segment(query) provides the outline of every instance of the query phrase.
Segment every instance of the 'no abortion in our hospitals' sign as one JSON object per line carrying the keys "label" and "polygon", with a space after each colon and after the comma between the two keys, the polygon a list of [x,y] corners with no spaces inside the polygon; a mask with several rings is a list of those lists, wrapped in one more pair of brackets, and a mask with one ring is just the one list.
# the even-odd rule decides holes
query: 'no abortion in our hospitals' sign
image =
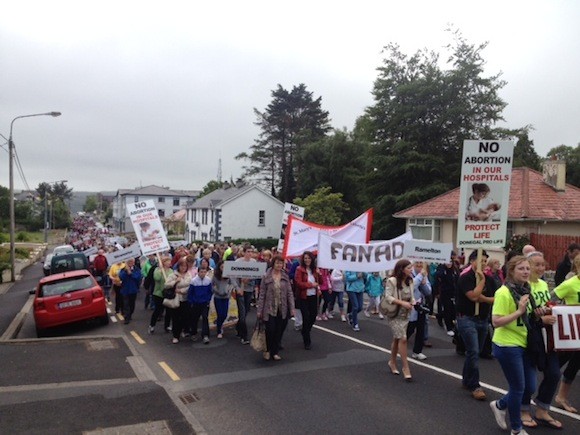
{"label": "'no abortion in our hospitals' sign", "polygon": [[462,166],[460,189],[460,197],[458,215],[458,227],[457,244],[459,248],[465,247],[472,248],[491,248],[504,246],[506,242],[506,236],[511,176],[514,145],[514,141],[484,140],[466,140],[463,147]]}

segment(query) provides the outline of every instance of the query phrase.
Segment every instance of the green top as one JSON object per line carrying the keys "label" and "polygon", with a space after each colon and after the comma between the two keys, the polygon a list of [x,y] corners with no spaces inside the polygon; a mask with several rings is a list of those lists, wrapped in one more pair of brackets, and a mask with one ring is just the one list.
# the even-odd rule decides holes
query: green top
{"label": "green top", "polygon": [[[520,317],[503,326],[496,328],[494,332],[492,342],[499,346],[510,347],[518,347],[527,348],[527,328]],[[514,313],[517,309],[515,301],[508,287],[504,285],[496,291],[492,311],[492,315],[504,316]]]}
{"label": "green top", "polygon": [[[160,297],[163,297],[163,293],[165,282],[166,281],[163,275],[161,268],[157,267],[153,272],[153,276],[155,285],[154,286],[153,295]],[[166,270],[167,276],[168,277],[173,274],[173,270]]]}
{"label": "green top", "polygon": [[536,282],[529,282],[531,289],[531,298],[532,296],[537,307],[546,306],[550,299],[550,293],[547,282],[541,279]]}
{"label": "green top", "polygon": [[580,277],[577,275],[563,282],[553,290],[558,298],[564,300],[566,305],[576,305],[580,304]]}
{"label": "green top", "polygon": [[142,276],[145,278],[153,265],[152,265],[150,260],[148,259],[144,264],[142,267]]}

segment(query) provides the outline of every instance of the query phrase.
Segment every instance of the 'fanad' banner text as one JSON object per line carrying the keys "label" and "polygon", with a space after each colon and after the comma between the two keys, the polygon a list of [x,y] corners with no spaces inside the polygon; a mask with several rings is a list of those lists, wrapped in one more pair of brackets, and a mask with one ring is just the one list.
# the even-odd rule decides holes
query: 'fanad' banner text
{"label": "'fanad' banner text", "polygon": [[554,349],[564,351],[580,350],[580,305],[565,305],[552,307],[552,312],[556,317],[556,322],[553,326],[554,342]]}
{"label": "'fanad' banner text", "polygon": [[466,140],[463,147],[462,166],[460,186],[460,197],[458,215],[458,226],[457,247],[482,248],[503,247],[506,241],[507,224],[514,142],[510,141],[478,140]]}
{"label": "'fanad' banner text", "polygon": [[345,242],[360,243],[369,243],[373,218],[373,210],[370,209],[346,225],[335,227],[325,226],[301,220],[291,215],[289,217],[283,254],[286,257],[298,257],[305,251],[318,252],[318,237],[319,233],[325,233]]}
{"label": "'fanad' banner text", "polygon": [[127,210],[135,231],[142,252],[145,256],[159,252],[163,252],[169,250],[170,246],[167,239],[155,206],[153,200],[148,200],[131,204],[127,204]]}
{"label": "'fanad' banner text", "polygon": [[370,243],[360,244],[350,242],[346,242],[336,237],[323,233],[319,233],[319,241],[317,261],[317,265],[321,268],[346,270],[356,272],[379,272],[393,269],[396,263],[399,259],[404,258],[404,243],[412,239],[412,234],[409,230],[408,232],[394,239],[386,241],[378,241]]}

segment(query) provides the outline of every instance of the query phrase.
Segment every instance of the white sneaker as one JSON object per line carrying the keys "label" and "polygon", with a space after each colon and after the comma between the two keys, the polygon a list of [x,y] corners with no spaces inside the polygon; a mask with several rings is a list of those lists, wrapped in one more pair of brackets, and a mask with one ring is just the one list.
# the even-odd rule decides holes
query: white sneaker
{"label": "white sneaker", "polygon": [[511,434],[514,435],[529,435],[527,431],[526,431],[522,428],[519,432],[511,431]]}
{"label": "white sneaker", "polygon": [[342,322],[346,322],[346,320],[347,320],[345,315],[343,313],[341,316],[341,320]]}
{"label": "white sneaker", "polygon": [[328,318],[329,319],[333,319],[334,317],[332,313],[327,311],[326,315]]}
{"label": "white sneaker", "polygon": [[447,335],[450,337],[454,337],[455,335],[454,331],[453,330],[449,330],[448,332],[447,330]]}
{"label": "white sneaker", "polygon": [[489,405],[495,418],[496,422],[501,429],[503,430],[507,430],[506,415],[506,410],[500,410],[497,406],[497,401],[493,401],[489,403]]}
{"label": "white sneaker", "polygon": [[370,317],[370,316],[369,312],[365,311],[364,310],[364,314],[366,317]]}
{"label": "white sneaker", "polygon": [[384,315],[381,313],[379,313],[379,317],[380,319],[384,319]]}
{"label": "white sneaker", "polygon": [[149,326],[148,328],[148,332],[149,334],[153,334],[154,332],[154,328],[153,326]]}
{"label": "white sneaker", "polygon": [[418,360],[422,360],[420,361],[427,359],[427,356],[425,354],[421,353],[412,353],[412,357]]}

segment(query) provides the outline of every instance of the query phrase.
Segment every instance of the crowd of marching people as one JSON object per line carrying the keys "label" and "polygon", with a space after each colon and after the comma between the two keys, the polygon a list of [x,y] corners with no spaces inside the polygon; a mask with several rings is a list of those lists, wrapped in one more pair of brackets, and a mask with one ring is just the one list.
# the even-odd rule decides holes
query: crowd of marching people
{"label": "crowd of marching people", "polygon": [[[304,252],[298,259],[285,259],[274,248],[257,250],[249,244],[238,245],[224,244],[182,246],[160,255],[109,265],[100,263],[101,249],[92,262],[95,273],[110,281],[116,312],[122,314],[125,324],[131,323],[137,294],[142,288],[146,293],[144,308],[152,310],[147,333],[154,334],[159,322],[174,344],[189,340],[210,343],[210,329],[218,340],[224,337],[224,324],[235,321],[236,335],[242,345],[250,344],[253,326],[247,324],[247,314],[253,309],[265,332],[264,360],[281,361],[282,338],[290,320],[301,333],[304,350],[313,348],[313,324],[334,319],[344,322],[355,332],[361,331],[361,318],[375,316],[392,330],[391,354],[387,363],[390,373],[400,376],[399,365],[405,381],[413,380],[408,358],[407,341],[414,338],[410,357],[419,360],[428,359],[424,349],[432,346],[429,337],[430,322],[436,322],[456,344],[456,351],[465,356],[461,384],[477,400],[487,400],[486,393],[480,383],[479,358],[496,358],[509,386],[508,394],[489,404],[495,420],[503,430],[511,429],[511,433],[525,435],[527,429],[541,425],[562,430],[562,423],[549,414],[551,404],[573,413],[578,412],[569,400],[569,391],[578,371],[580,351],[556,352],[549,342],[541,357],[530,351],[530,338],[536,329],[549,329],[556,322],[551,308],[557,304],[579,305],[580,298],[580,245],[571,243],[555,274],[555,287],[551,290],[543,279],[546,267],[543,254],[532,246],[526,246],[521,253],[508,254],[504,265],[484,251],[473,251],[465,261],[453,253],[448,263],[438,265],[400,259],[392,271],[369,273],[318,268],[314,252]],[[259,279],[229,278],[222,273],[226,261],[267,263],[266,274]],[[231,301],[235,301],[237,316],[233,319],[228,315]],[[210,306],[215,312],[215,321],[210,322]],[[531,406],[532,397],[536,405],[533,413]]]}

